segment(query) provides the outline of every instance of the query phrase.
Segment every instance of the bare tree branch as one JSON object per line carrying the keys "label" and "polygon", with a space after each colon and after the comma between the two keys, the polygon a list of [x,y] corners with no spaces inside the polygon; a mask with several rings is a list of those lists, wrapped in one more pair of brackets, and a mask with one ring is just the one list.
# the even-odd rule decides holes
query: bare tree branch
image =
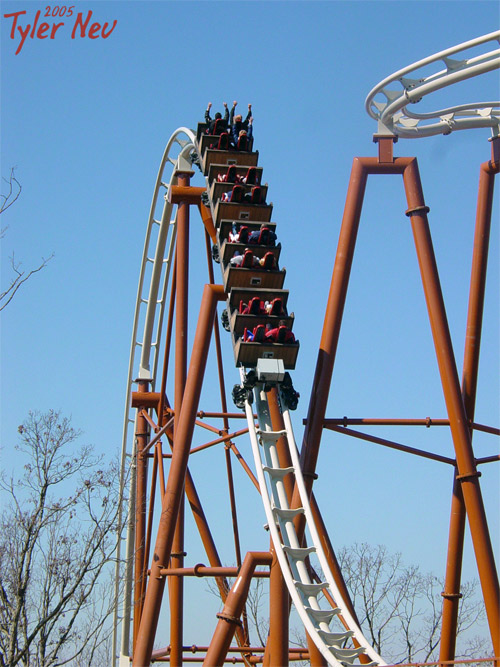
{"label": "bare tree branch", "polygon": [[[417,566],[404,567],[401,554],[389,554],[384,546],[374,546],[366,544],[356,544],[341,549],[337,556],[363,631],[380,655],[392,663],[423,662],[436,660],[441,631],[443,582],[433,574],[423,574]],[[483,600],[476,596],[478,582],[465,582],[462,587],[462,596],[457,635],[465,638],[457,644],[457,655],[471,645],[467,630],[479,628],[485,617]],[[482,643],[478,639],[474,645]]]}
{"label": "bare tree branch", "polygon": [[20,263],[16,263],[15,260],[14,255],[10,258],[12,270],[14,271],[15,277],[11,279],[11,282],[8,288],[4,291],[0,293],[0,312],[9,304],[20,287],[34,274],[42,270],[53,257],[55,253],[53,253],[46,259],[42,257],[42,263],[35,269],[30,270],[27,275],[24,271],[20,271]]}
{"label": "bare tree branch", "polygon": [[21,479],[0,477],[0,487],[9,498],[1,515],[0,536],[0,665],[33,665],[43,667],[71,664],[94,664],[86,658],[98,653],[100,647],[108,644],[114,603],[113,588],[109,583],[116,557],[116,533],[121,493],[117,483],[117,463],[104,464],[90,446],[80,446],[75,452],[74,443],[81,433],[55,411],[46,414],[32,413],[19,429],[20,439],[17,449],[25,464]]}
{"label": "bare tree branch", "polygon": [[[22,187],[18,180],[15,177],[15,168],[11,168],[9,179],[2,177],[2,180],[7,183],[9,188],[7,194],[1,194],[0,197],[1,201],[0,206],[0,213],[2,213],[10,207],[17,200],[21,193]],[[2,235],[0,238],[4,235],[2,231]]]}
{"label": "bare tree branch", "polygon": [[[16,262],[14,252],[10,258],[10,262],[13,273],[9,286],[4,291],[0,293],[0,312],[10,303],[17,292],[24,283],[34,274],[42,270],[54,256],[54,252],[47,258],[42,257],[42,261],[37,268],[31,270],[27,273],[21,270],[21,262]],[[21,185],[15,176],[15,171],[12,167],[9,178],[10,179],[2,178],[3,181],[8,184],[8,190],[6,194],[1,194],[0,213],[3,213],[15,203],[21,194],[22,189]],[[5,236],[8,227],[0,228],[0,239]]]}

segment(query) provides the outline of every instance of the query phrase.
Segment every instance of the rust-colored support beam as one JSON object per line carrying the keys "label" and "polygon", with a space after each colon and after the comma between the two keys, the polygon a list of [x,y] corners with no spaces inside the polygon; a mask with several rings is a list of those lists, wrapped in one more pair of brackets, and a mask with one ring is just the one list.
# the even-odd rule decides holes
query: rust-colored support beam
{"label": "rust-colored support beam", "polygon": [[217,241],[217,235],[215,227],[213,221],[210,208],[206,206],[200,202],[198,206],[201,217],[206,230],[210,237],[211,241],[215,244]]}
{"label": "rust-colored support beam", "polygon": [[[142,593],[144,569],[143,568],[145,551],[146,529],[147,478],[148,459],[144,455],[147,445],[150,431],[147,420],[142,415],[142,406],[139,406],[136,424],[136,491],[135,516],[134,576],[134,601],[133,624],[133,646],[136,645],[143,605],[143,597]],[[149,381],[141,380],[138,384],[138,394],[147,392]]]}
{"label": "rust-colored support beam", "polygon": [[174,532],[184,485],[190,448],[211,336],[211,331],[218,301],[226,298],[222,286],[205,285],[199,316],[180,415],[176,430],[176,440],[165,491],[151,569],[151,575],[148,583],[133,662],[134,667],[143,667],[150,663],[165,583],[165,579],[161,572],[168,564],[172,547]]}
{"label": "rust-colored support beam", "polygon": [[174,314],[176,295],[176,290],[177,260],[175,257],[172,278],[172,282],[166,331],[164,350],[163,368],[162,373],[161,385],[159,395],[159,403],[157,411],[158,417],[158,425],[161,429],[166,418],[165,412],[166,394],[166,386],[169,362],[170,358],[170,353]]}
{"label": "rust-colored support beam", "polygon": [[[185,493],[187,498],[206,553],[212,569],[221,568],[222,564],[212,534],[192,477],[188,467],[186,472],[185,487]],[[216,576],[216,582],[222,601],[225,602],[229,588],[226,578]],[[246,639],[239,628],[236,633],[238,642],[241,646]],[[173,440],[173,435],[171,431],[166,433],[171,445]],[[165,491],[163,482],[163,489],[162,498]]]}
{"label": "rust-colored support beam", "polygon": [[456,366],[430,233],[427,217],[427,208],[424,201],[421,183],[416,159],[404,170],[403,177],[408,205],[407,215],[410,217],[437,359],[457,462],[458,475],[462,488],[482,589],[495,654],[500,656],[500,590],[491,541],[472,446],[468,423]]}
{"label": "rust-colored support beam", "polygon": [[374,425],[378,426],[382,425],[407,426],[424,426],[428,428],[432,426],[449,426],[449,420],[432,418],[428,417],[424,419],[410,418],[352,418],[345,417],[341,418],[326,418],[323,425],[327,428],[331,425],[343,426],[354,425]]}
{"label": "rust-colored support beam", "polygon": [[[500,623],[498,578],[472,448],[444,306],[427,218],[428,209],[424,201],[416,158],[397,158],[391,163],[374,158],[355,158],[351,174],[335,262],[309,407],[301,454],[301,462],[307,489],[311,491],[317,460],[348,285],[367,178],[368,174],[402,174],[408,205],[407,215],[411,218],[412,228],[439,368],[462,488],[491,632],[496,655],[500,653],[498,634]],[[294,492],[293,505],[298,505],[298,493]],[[304,528],[298,523],[299,536]]]}
{"label": "rust-colored support beam", "polygon": [[[324,420],[324,428],[331,428],[331,426],[365,425],[373,425],[378,426],[382,425],[409,426],[424,426],[428,428],[435,426],[450,426],[449,419],[430,418],[420,419],[382,418],[352,418],[344,417],[342,418],[328,418]],[[500,435],[500,429],[475,422],[469,420],[469,427],[472,431],[476,430],[496,435]],[[303,420],[304,425],[307,420]]]}
{"label": "rust-colored support beam", "polygon": [[[356,158],[353,163],[335,261],[327,305],[308,411],[301,453],[301,466],[304,473],[314,475],[326,410],[341,324],[354,252],[367,178],[367,173],[362,160]],[[305,481],[307,490],[312,489],[312,478],[306,476]],[[293,506],[299,503],[298,493],[294,493]]]}
{"label": "rust-colored support beam", "polygon": [[247,475],[259,493],[260,493],[260,487],[258,481],[250,467],[246,462],[244,458],[235,445],[231,440],[230,445],[231,449],[239,462],[247,474]]}
{"label": "rust-colored support beam", "polygon": [[[406,168],[413,162],[414,158],[397,158],[390,162],[381,162],[376,158],[362,158],[356,157],[353,162],[337,249],[329,294],[308,411],[301,453],[301,464],[305,477],[306,489],[311,490],[315,471],[335,360],[353,258],[368,175],[373,174],[403,174]],[[298,494],[294,492],[294,504],[298,499]]]}
{"label": "rust-colored support beam", "polygon": [[[207,567],[202,564],[198,564],[191,568],[176,568],[178,569],[169,568],[162,570],[161,573],[166,575],[173,574],[179,576],[200,577],[227,577],[236,578],[239,574],[242,567]],[[270,578],[270,571],[258,570],[253,573],[252,577],[263,578]]]}
{"label": "rust-colored support beam", "polygon": [[[187,367],[189,270],[189,209],[191,201],[193,188],[190,187],[191,172],[176,171],[178,185],[169,189],[169,200],[178,204],[176,249],[175,338],[174,404],[175,415],[180,415],[186,381]],[[170,603],[170,639],[172,664],[182,665],[184,585],[182,577],[170,576],[168,580]],[[182,568],[184,564],[184,514],[185,498],[182,492],[180,501],[170,560],[171,568]],[[176,446],[177,419],[174,419],[174,451]],[[159,414],[159,422],[163,416]]]}
{"label": "rust-colored support beam", "polygon": [[[300,648],[289,647],[289,657],[290,661],[307,661],[309,658],[307,650]],[[260,646],[237,647],[233,645],[228,649],[228,653],[245,653],[249,651],[253,653],[260,654],[264,651],[264,647]],[[155,661],[168,660],[169,646],[154,650],[152,657]],[[240,660],[233,658],[228,658],[225,662],[235,663],[242,662],[254,664],[258,664],[262,662],[262,658],[257,656],[246,656],[244,660]],[[192,654],[201,653],[206,653],[209,647],[200,645],[183,646],[186,653],[191,652]],[[188,662],[196,660],[202,662],[204,658],[191,658],[184,656],[184,661]],[[436,663],[427,663],[431,665]]]}
{"label": "rust-colored support beam", "polygon": [[[473,251],[463,370],[462,379],[462,392],[465,410],[470,423],[474,420],[485,291],[495,175],[500,171],[500,137],[492,139],[492,151],[491,160],[482,164],[480,170]],[[460,585],[466,514],[466,510],[460,481],[455,470],[452,497],[447,562],[443,595],[442,625],[439,661],[448,661],[455,659],[456,639],[460,596]]]}
{"label": "rust-colored support beam", "polygon": [[373,141],[378,144],[378,161],[382,163],[392,163],[394,159],[393,154],[393,150],[394,144],[398,142],[398,137],[396,135],[392,135],[375,134],[373,137]]}
{"label": "rust-colored support beam", "polygon": [[429,459],[432,460],[449,464],[455,466],[455,460],[451,458],[436,454],[397,443],[392,441],[349,429],[342,426],[335,426],[331,424],[326,424],[325,427],[329,430],[377,444],[393,449]]}
{"label": "rust-colored support beam", "polygon": [[[179,179],[179,185],[173,185],[169,188],[168,201],[171,203],[176,204],[199,205],[201,199],[201,195],[207,190],[203,187],[195,187],[180,181]],[[194,172],[183,172],[181,174],[194,175]],[[176,172],[180,174],[181,172]]]}
{"label": "rust-colored support beam", "polygon": [[223,665],[236,628],[240,623],[240,619],[247,597],[253,573],[257,566],[272,564],[272,554],[264,552],[248,552],[245,558],[239,574],[227,598],[222,612],[217,615],[219,620],[203,664],[207,667],[218,667]]}
{"label": "rust-colored support beam", "polygon": [[[301,464],[306,488],[311,494],[327,405],[331,381],[351,268],[352,264],[367,178],[367,170],[363,160],[356,158],[353,163],[344,212],[327,305],[308,411],[301,453]],[[304,533],[305,525],[303,517],[297,517],[296,528],[300,541]],[[300,503],[300,497],[297,489],[294,489],[291,507],[297,507]],[[345,583],[337,568],[339,578],[338,585],[347,593]]]}
{"label": "rust-colored support beam", "polygon": [[153,458],[153,464],[151,474],[148,514],[145,538],[145,544],[143,552],[143,562],[141,580],[141,600],[143,600],[147,583],[149,557],[151,542],[152,529],[155,504],[156,486],[157,482],[158,468],[159,466],[163,467],[163,461],[158,458],[158,445],[162,445],[158,441],[155,446],[155,450]]}
{"label": "rust-colored support beam", "polygon": [[158,408],[160,399],[160,392],[132,392],[131,403],[132,407],[144,407],[144,409],[154,408],[157,412]]}

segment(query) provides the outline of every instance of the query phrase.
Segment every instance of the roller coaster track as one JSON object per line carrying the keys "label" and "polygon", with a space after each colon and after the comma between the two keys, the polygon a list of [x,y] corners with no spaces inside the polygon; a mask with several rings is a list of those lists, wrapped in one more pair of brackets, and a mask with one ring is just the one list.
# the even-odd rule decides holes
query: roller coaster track
{"label": "roller coaster track", "polygon": [[[302,474],[288,408],[284,407],[282,412],[285,430],[273,431],[264,383],[258,383],[254,390],[258,424],[254,420],[252,406],[247,399],[245,406],[256,469],[269,528],[281,568],[288,590],[305,628],[329,665],[350,665],[362,654],[368,655],[371,660],[370,665],[385,664],[365,639],[360,629],[346,607],[332,575],[316,528]],[[301,506],[294,508],[290,507],[283,481],[286,475],[291,475],[299,490]],[[304,516],[311,538],[311,546],[302,546],[293,520],[299,515]],[[280,466],[276,443],[279,438],[285,438],[293,465],[285,468]],[[325,581],[313,581],[307,562],[313,554],[317,556]],[[339,606],[322,608],[321,603],[325,590],[329,591]],[[330,624],[335,621],[341,626],[334,631]],[[281,393],[281,405],[286,407],[286,397]],[[357,642],[353,647],[347,644],[353,639]],[[343,619],[343,624],[339,624],[339,617]]]}
{"label": "roller coaster track", "polygon": [[[244,402],[262,499],[273,541],[291,598],[307,631],[328,663],[335,666],[350,665],[364,653],[369,657],[368,664],[385,664],[368,643],[345,605],[335,584],[322,549],[303,482],[288,409],[282,395],[283,417],[286,427],[286,437],[293,463],[292,469],[278,470],[275,465],[275,440],[280,435],[271,431],[266,393],[255,389],[258,412],[258,427],[255,423],[250,402]],[[131,441],[131,425],[134,421],[130,404],[130,395],[134,381],[147,380],[154,391],[157,378],[159,345],[166,304],[165,296],[173,262],[176,236],[176,218],[167,193],[177,184],[176,172],[192,169],[192,158],[203,157],[203,149],[190,129],[180,128],[170,138],[164,153],[156,181],[148,222],[137,295],[127,381],[127,392],[122,447],[121,484],[126,485],[128,468],[132,462],[129,484],[130,504],[125,556],[120,552],[119,559],[126,560],[121,642],[121,664],[129,664],[128,653],[132,596],[134,532],[133,515],[135,479],[135,442]],[[244,345],[233,330],[232,343],[240,346],[238,354],[255,359],[255,354],[274,357],[272,349],[285,350],[291,346],[269,345],[256,343]],[[301,491],[302,508],[291,510],[283,490],[283,477],[286,473],[292,476]],[[299,512],[304,516],[311,545],[302,549],[292,520]],[[311,581],[311,561],[315,553],[320,567],[327,581],[320,583]],[[287,369],[294,366],[298,344],[295,344],[291,361],[285,361]],[[218,235],[218,251],[222,258],[224,240]],[[218,201],[209,201],[212,214],[216,216]],[[266,474],[270,479],[273,491],[269,494],[265,479]],[[332,622],[340,625],[336,632],[329,629]],[[326,596],[336,604],[325,606]],[[228,293],[228,312],[231,308],[230,287]],[[209,181],[207,176],[207,192],[212,192]],[[235,291],[244,295],[246,287]],[[117,565],[116,581],[121,580]],[[259,288],[253,288],[252,294],[259,294]],[[240,361],[241,374],[246,377]],[[138,336],[142,324],[142,337]],[[279,288],[275,293],[283,295]]]}
{"label": "roller coaster track", "polygon": [[[289,412],[293,405],[294,392],[288,370],[294,369],[299,347],[298,342],[279,342],[260,337],[268,322],[291,332],[294,316],[287,311],[288,292],[283,287],[285,272],[279,269],[280,244],[258,242],[249,252],[245,243],[230,238],[231,230],[275,228],[271,221],[272,205],[266,204],[267,184],[262,184],[262,168],[257,166],[258,154],[250,146],[240,151],[215,145],[217,135],[208,135],[200,125],[197,132],[183,127],[175,131],[167,144],[156,180],[147,227],[136,302],[127,380],[120,480],[122,490],[129,484],[129,515],[120,514],[120,524],[127,524],[125,556],[119,539],[115,594],[118,601],[120,580],[125,582],[120,618],[116,610],[113,663],[117,661],[118,627],[121,620],[120,667],[130,664],[130,622],[132,613],[136,472],[138,446],[131,432],[138,434],[139,411],[132,410],[131,393],[135,381],[149,387],[147,391],[161,394],[158,426],[148,448],[168,432],[170,422],[162,426],[164,386],[158,387],[160,345],[169,283],[173,282],[178,212],[171,196],[178,183],[178,174],[191,172],[195,163],[204,174],[206,187],[199,205],[205,227],[213,242],[213,259],[221,265],[226,307],[225,329],[229,330],[241,382],[233,392],[237,406],[245,412],[257,479],[268,528],[287,590],[308,635],[329,666],[386,665],[366,640],[332,572],[311,506],[310,489],[305,485]],[[498,139],[500,102],[469,103],[417,115],[407,108],[434,91],[500,67],[500,50],[456,61],[453,55],[500,39],[499,31],[433,55],[386,78],[371,91],[366,100],[367,111],[378,123],[379,136],[420,137],[478,127],[490,127]],[[236,250],[263,262],[235,268],[230,261]],[[421,79],[411,76],[420,69],[441,61],[446,69]],[[241,308],[256,301],[261,304],[279,302],[276,312]],[[269,401],[270,389],[277,398],[281,428],[277,428]],[[278,443],[286,448],[289,464],[282,466]],[[246,639],[236,631],[238,646],[247,647]],[[230,166],[237,170],[239,181],[229,179]],[[242,181],[242,175],[253,170],[252,183]],[[242,651],[240,661],[250,665],[249,653]],[[157,580],[170,575],[166,562],[161,573]],[[403,92],[391,89],[394,82],[403,86]],[[231,199],[236,192],[251,199]],[[218,566],[217,557],[210,559],[212,568]],[[150,656],[144,641],[140,650]],[[146,552],[143,573],[148,575]],[[412,214],[427,207],[417,205]],[[224,602],[228,594],[219,587]],[[254,340],[245,337],[253,329]],[[126,563],[123,577],[120,562]],[[289,488],[295,489],[292,499]]]}
{"label": "roller coaster track", "polygon": [[[176,235],[176,216],[172,217],[175,208],[167,199],[168,188],[177,183],[176,173],[178,169],[191,169],[189,158],[194,146],[195,137],[192,130],[182,127],[172,134],[165,148],[157,175],[147,224],[145,240],[141,263],[133,323],[126,386],[120,469],[120,488],[124,489],[128,481],[129,491],[129,509],[127,525],[125,555],[123,554],[122,539],[118,541],[117,563],[115,577],[115,600],[119,599],[119,583],[122,579],[120,568],[121,559],[125,561],[123,604],[121,624],[121,654],[127,656],[128,652],[133,571],[134,523],[132,512],[135,502],[135,442],[131,425],[135,424],[137,411],[131,408],[130,397],[134,383],[137,379],[150,380],[153,389],[157,375],[159,352],[159,343],[165,311],[165,296],[171,274]],[[119,604],[115,604],[115,611],[113,647],[113,665],[116,660],[118,613]],[[120,510],[118,535],[122,535],[123,512]]]}
{"label": "roller coaster track", "polygon": [[[385,78],[370,91],[365,102],[365,109],[371,117],[379,122],[379,134],[393,133],[402,138],[415,138],[440,134],[449,134],[453,131],[484,127],[491,127],[495,135],[499,133],[500,117],[500,101],[470,102],[424,113],[419,113],[409,108],[410,105],[416,105],[426,96],[439,90],[465,80],[500,68],[500,48],[467,58],[463,57],[466,52],[494,42],[498,44],[500,40],[500,31],[496,31],[442,51],[412,64]],[[423,71],[437,64],[445,67],[430,75],[418,75]],[[457,53],[463,56],[457,59]]]}

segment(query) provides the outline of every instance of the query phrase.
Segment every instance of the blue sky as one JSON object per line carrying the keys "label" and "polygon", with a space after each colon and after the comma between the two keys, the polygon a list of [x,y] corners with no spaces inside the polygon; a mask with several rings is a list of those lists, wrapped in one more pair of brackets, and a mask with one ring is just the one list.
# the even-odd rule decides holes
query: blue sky
{"label": "blue sky", "polygon": [[[293,381],[302,398],[294,418],[299,442],[308,402],[352,160],[356,156],[376,156],[372,136],[377,128],[363,108],[368,91],[391,72],[443,49],[498,29],[497,1],[389,2],[382,1],[212,2],[77,2],[75,9],[115,28],[107,39],[70,38],[74,19],[63,18],[54,39],[27,39],[18,55],[19,38],[11,39],[12,20],[3,15],[24,10],[23,26],[54,3],[2,2],[1,173],[5,178],[13,165],[24,190],[18,202],[3,216],[2,285],[9,281],[9,258],[13,252],[27,270],[54,252],[50,265],[25,285],[2,315],[1,437],[3,466],[9,467],[17,427],[30,409],[60,409],[85,431],[85,438],[108,455],[119,450],[131,327],[144,237],[154,182],[165,144],[178,126],[197,127],[209,99],[216,108],[236,98],[242,108],[253,103],[255,140],[278,227],[296,333],[302,344]],[[381,177],[369,180],[327,416],[446,417],[401,180]],[[324,432],[316,490],[335,546],[360,541],[381,543],[440,575],[444,569],[452,476],[448,467]],[[459,373],[462,364],[479,166],[490,157],[489,130],[476,130],[420,140],[399,140],[394,154],[418,158]],[[498,203],[496,199],[492,234],[476,421],[499,426]],[[375,431],[378,435],[450,456],[454,450],[448,433],[439,429]],[[499,99],[498,76],[494,73],[439,94],[436,104]],[[483,466],[481,481],[498,560],[498,465]],[[256,495],[241,476],[244,495],[239,518],[250,525],[246,502],[256,507],[256,540],[263,540]],[[224,454],[210,452],[193,463],[193,471],[210,469],[215,479]],[[477,457],[496,452],[492,436],[474,436]],[[225,499],[214,483],[202,496],[213,513]],[[238,382],[228,338],[223,340],[227,350],[226,385]],[[194,295],[204,281],[203,258],[190,269]],[[216,379],[208,378],[203,410],[218,410],[210,391]],[[470,544],[465,557],[465,576],[476,576]],[[193,214],[192,243],[197,248],[198,222]],[[256,548],[249,526],[244,548]],[[249,444],[240,440],[237,446],[250,458]]]}

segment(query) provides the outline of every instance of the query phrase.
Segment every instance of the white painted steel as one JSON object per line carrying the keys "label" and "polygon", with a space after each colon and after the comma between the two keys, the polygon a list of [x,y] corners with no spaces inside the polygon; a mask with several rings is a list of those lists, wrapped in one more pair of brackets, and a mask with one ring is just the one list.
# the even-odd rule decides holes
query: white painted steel
{"label": "white painted steel", "polygon": [[[407,106],[417,104],[426,96],[438,90],[465,80],[500,68],[500,49],[491,50],[481,55],[465,58],[462,52],[495,42],[500,43],[500,31],[496,31],[439,52],[404,68],[387,77],[370,91],[365,101],[365,108],[369,115],[378,122],[378,134],[395,135],[404,138],[415,138],[440,134],[448,134],[452,131],[485,127],[491,128],[494,137],[500,133],[500,101],[490,102],[470,102],[424,113],[416,113]],[[435,63],[440,66],[444,64],[445,68],[421,79],[418,75],[418,71]],[[457,54],[461,54],[459,59],[451,58]],[[398,89],[391,88],[394,84],[398,84]],[[378,95],[381,101],[375,99]]]}
{"label": "white painted steel", "polygon": [[[140,271],[133,326],[126,387],[120,470],[120,487],[122,491],[129,479],[129,498],[127,511],[126,552],[124,566],[121,553],[123,511],[120,507],[116,573],[115,571],[115,602],[112,665],[116,666],[118,647],[118,626],[121,626],[120,651],[119,662],[120,666],[129,662],[129,653],[134,542],[135,525],[134,520],[135,458],[135,429],[129,427],[135,420],[130,404],[131,393],[134,382],[138,379],[149,380],[154,392],[159,352],[159,345],[176,236],[176,217],[172,218],[174,206],[167,201],[166,195],[170,186],[177,184],[176,170],[192,170],[189,154],[193,151],[196,137],[192,130],[182,126],[172,134],[165,148],[155,183],[148,221]],[[119,602],[119,581],[124,581],[122,616],[118,618]],[[164,201],[160,220],[154,218],[163,193]],[[148,265],[152,265],[150,279],[146,281]],[[157,235],[153,234],[155,227],[159,227]],[[138,333],[142,323],[142,336]]]}
{"label": "white painted steel", "polygon": [[[351,665],[360,653],[367,653],[373,664],[386,665],[367,641],[343,602],[328,565],[313,518],[302,475],[288,408],[282,410],[285,427],[285,431],[273,432],[264,384],[258,383],[254,391],[258,428],[254,420],[252,407],[248,400],[244,403],[258,480],[267,521],[282,573],[293,602],[306,630],[330,666]],[[289,506],[283,480],[286,474],[293,474],[301,499],[301,507],[293,510]],[[304,560],[311,552],[316,554],[326,579],[322,584],[312,583]],[[300,546],[293,521],[298,512],[304,514],[312,545],[304,549]],[[282,469],[279,465],[276,441],[284,435],[289,449],[293,467]],[[323,589],[328,589],[337,605],[336,609],[321,609],[319,598]],[[339,631],[332,631],[329,623],[340,614],[349,630],[339,626]],[[362,648],[344,648],[345,641],[353,636]],[[241,376],[244,381],[244,370],[241,368]],[[285,405],[282,397],[281,404]]]}

